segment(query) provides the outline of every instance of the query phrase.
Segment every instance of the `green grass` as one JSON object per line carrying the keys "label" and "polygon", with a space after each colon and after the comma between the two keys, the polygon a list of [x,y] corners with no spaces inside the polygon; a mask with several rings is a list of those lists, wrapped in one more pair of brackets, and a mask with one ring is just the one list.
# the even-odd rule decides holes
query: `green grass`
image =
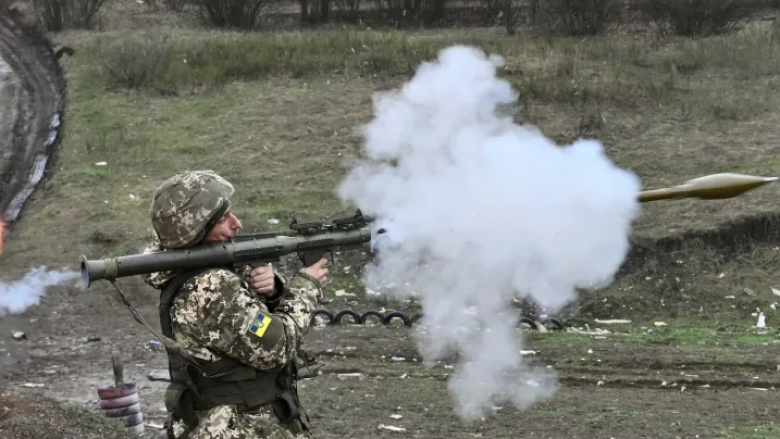
{"label": "green grass", "polygon": [[780,427],[771,422],[770,424],[760,425],[750,425],[730,428],[723,432],[720,439],[773,439],[777,437],[780,431]]}
{"label": "green grass", "polygon": [[[18,224],[4,256],[10,268],[42,263],[76,265],[82,253],[92,258],[140,251],[150,240],[148,209],[151,195],[164,178],[182,169],[211,168],[237,185],[235,210],[248,231],[284,230],[294,210],[303,221],[351,212],[334,194],[347,169],[348,161],[361,152],[356,128],[370,120],[372,93],[403,84],[423,60],[432,60],[439,49],[454,44],[471,44],[506,57],[507,64],[499,73],[521,92],[523,121],[534,124],[555,141],[568,142],[582,135],[602,139],[612,160],[638,173],[648,188],[682,183],[686,179],[713,172],[773,171],[780,101],[772,91],[780,82],[776,26],[760,26],[744,33],[706,39],[653,41],[629,38],[597,37],[584,39],[539,37],[527,32],[510,38],[495,30],[428,32],[330,31],[266,34],[151,29],[149,38],[125,31],[67,33],[54,36],[58,43],[79,46],[78,56],[63,59],[69,82],[67,131],[56,173],[35,194],[24,215],[36,221]],[[746,214],[773,210],[774,191],[764,188],[742,199],[719,203],[684,201],[645,206],[634,231],[641,236],[662,236],[674,230],[711,226]],[[137,89],[125,89],[108,71],[107,66],[145,77]],[[140,62],[146,54],[164,54],[159,64]],[[127,55],[106,55],[109,48],[125,47]]]}

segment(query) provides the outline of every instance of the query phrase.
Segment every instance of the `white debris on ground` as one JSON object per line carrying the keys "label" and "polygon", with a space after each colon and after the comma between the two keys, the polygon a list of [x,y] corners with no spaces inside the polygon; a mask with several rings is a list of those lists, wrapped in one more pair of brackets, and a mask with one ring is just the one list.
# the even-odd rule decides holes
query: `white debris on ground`
{"label": "white debris on ground", "polygon": [[397,432],[403,432],[407,430],[405,428],[388,425],[380,424],[377,429],[383,429],[392,431]]}
{"label": "white debris on ground", "polygon": [[604,335],[612,333],[608,329],[598,328],[591,329],[589,325],[586,323],[585,328],[581,328],[573,327],[566,328],[566,332],[579,334],[584,335]]}

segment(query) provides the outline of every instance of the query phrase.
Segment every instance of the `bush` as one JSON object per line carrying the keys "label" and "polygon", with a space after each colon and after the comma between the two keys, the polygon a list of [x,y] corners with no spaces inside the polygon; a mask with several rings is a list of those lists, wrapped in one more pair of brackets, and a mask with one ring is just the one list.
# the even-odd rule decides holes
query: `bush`
{"label": "bush", "polygon": [[98,44],[97,53],[102,62],[104,72],[108,75],[113,86],[131,89],[139,89],[151,84],[155,80],[158,73],[170,65],[171,60],[170,45],[166,36],[158,37],[146,33],[145,37],[135,36],[120,39],[112,44]]}
{"label": "bush", "polygon": [[182,12],[184,7],[191,1],[189,0],[162,0],[168,10],[175,12]]}
{"label": "bush", "polygon": [[212,25],[223,28],[232,28],[248,30],[253,29],[256,23],[257,19],[263,8],[269,4],[271,0],[192,0],[194,4],[198,5],[202,16],[206,21]]}
{"label": "bush", "polygon": [[661,31],[665,31],[670,28],[678,35],[687,36],[703,36],[721,34],[729,31],[746,19],[757,12],[771,5],[766,0],[639,0],[638,6],[643,15],[658,26]]}
{"label": "bush", "polygon": [[92,27],[95,16],[106,0],[32,0],[32,6],[47,31],[54,32],[77,28],[82,29],[88,29]]}
{"label": "bush", "polygon": [[[300,77],[324,75],[344,75],[349,77],[380,74],[387,77],[397,75],[407,76],[415,71],[421,61],[434,59],[439,50],[453,42],[447,37],[423,39],[408,38],[403,32],[382,33],[370,32],[339,31],[280,33],[262,36],[250,33],[225,32],[205,37],[196,34],[182,35],[169,39],[147,35],[124,34],[120,37],[106,37],[95,46],[86,46],[83,50],[102,61],[102,68],[95,71],[94,80],[115,87],[150,90],[158,93],[177,94],[212,90],[234,81],[249,81],[267,78],[271,76]],[[477,35],[459,39],[457,43],[474,45],[488,51],[504,53],[517,45],[518,39],[499,39]]]}
{"label": "bush", "polygon": [[619,22],[626,9],[626,0],[549,0],[549,8],[551,13],[558,18],[559,24],[566,34],[575,36],[596,35],[603,33]]}

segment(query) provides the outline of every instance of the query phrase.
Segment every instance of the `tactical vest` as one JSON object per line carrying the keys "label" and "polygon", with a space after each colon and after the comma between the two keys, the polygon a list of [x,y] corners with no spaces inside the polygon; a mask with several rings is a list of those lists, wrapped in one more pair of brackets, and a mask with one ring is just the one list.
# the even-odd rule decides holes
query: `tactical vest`
{"label": "tactical vest", "polygon": [[[166,348],[168,358],[171,381],[166,391],[165,402],[169,417],[166,423],[169,439],[186,439],[191,431],[198,426],[197,412],[208,410],[219,405],[234,405],[239,412],[250,413],[261,407],[270,405],[283,424],[299,420],[303,429],[308,429],[300,418],[301,411],[296,385],[298,369],[294,358],[286,365],[272,371],[261,371],[227,357],[213,362],[198,361],[196,365],[173,350]],[[172,325],[170,311],[173,301],[182,285],[189,279],[208,270],[204,269],[181,273],[169,282],[162,290],[159,308],[161,330],[166,337],[173,338]],[[176,420],[182,420],[187,427],[182,435],[176,438],[173,433],[172,423]]]}

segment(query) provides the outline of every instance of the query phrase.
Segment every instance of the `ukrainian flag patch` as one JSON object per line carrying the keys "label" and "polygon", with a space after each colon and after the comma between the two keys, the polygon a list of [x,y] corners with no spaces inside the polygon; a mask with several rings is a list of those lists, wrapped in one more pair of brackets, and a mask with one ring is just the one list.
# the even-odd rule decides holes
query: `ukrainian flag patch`
{"label": "ukrainian flag patch", "polygon": [[250,324],[247,332],[261,338],[264,334],[270,325],[272,320],[270,316],[266,316],[260,311],[254,318]]}

